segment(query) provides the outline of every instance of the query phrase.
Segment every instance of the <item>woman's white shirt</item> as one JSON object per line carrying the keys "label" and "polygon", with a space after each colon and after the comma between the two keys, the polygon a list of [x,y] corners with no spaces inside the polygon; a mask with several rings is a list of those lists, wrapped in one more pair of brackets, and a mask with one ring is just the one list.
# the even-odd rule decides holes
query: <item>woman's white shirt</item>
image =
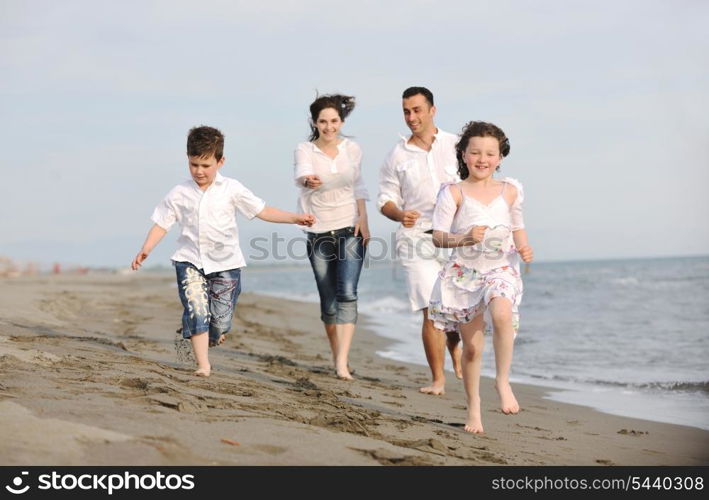
{"label": "woman's white shirt", "polygon": [[[306,231],[318,233],[355,225],[359,216],[357,200],[368,200],[369,196],[361,175],[362,152],[360,145],[344,137],[339,144],[337,156],[333,159],[323,152],[312,142],[305,142],[298,144],[295,153],[294,179],[300,190],[298,202],[298,212],[315,215],[316,223]],[[303,185],[303,178],[310,175],[317,175],[322,182],[321,186],[315,189],[308,188]]]}

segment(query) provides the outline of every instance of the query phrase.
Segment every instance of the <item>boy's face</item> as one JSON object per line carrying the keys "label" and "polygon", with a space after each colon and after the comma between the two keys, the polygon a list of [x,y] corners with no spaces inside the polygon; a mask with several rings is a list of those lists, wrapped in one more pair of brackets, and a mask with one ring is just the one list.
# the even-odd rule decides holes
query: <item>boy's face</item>
{"label": "boy's face", "polygon": [[207,189],[213,182],[219,169],[224,164],[225,156],[218,160],[217,161],[213,153],[209,157],[188,156],[189,168],[191,176],[197,185],[203,190]]}

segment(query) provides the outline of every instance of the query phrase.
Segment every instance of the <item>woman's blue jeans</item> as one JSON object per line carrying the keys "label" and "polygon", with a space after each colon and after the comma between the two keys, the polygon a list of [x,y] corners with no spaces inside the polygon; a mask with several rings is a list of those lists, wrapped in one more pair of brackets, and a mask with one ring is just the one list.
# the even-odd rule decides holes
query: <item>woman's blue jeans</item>
{"label": "woman's blue jeans", "polygon": [[308,254],[314,274],[320,298],[321,318],[325,324],[338,324],[357,323],[357,287],[364,259],[365,251],[361,235],[354,237],[354,227],[347,227],[342,229],[320,233],[308,233],[308,240],[307,244]]}

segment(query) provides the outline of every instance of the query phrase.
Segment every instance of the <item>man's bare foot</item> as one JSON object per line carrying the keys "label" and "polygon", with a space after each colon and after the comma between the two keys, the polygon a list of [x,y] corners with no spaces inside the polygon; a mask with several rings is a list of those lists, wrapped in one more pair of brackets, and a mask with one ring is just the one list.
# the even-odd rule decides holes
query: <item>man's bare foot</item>
{"label": "man's bare foot", "polygon": [[445,395],[445,380],[438,382],[434,382],[430,385],[425,387],[421,387],[418,391],[424,394],[435,395]]}
{"label": "man's bare foot", "polygon": [[200,377],[209,377],[211,373],[211,367],[202,367],[204,368],[199,368],[193,372],[193,375]]}
{"label": "man's bare foot", "polygon": [[508,414],[517,414],[520,409],[519,405],[514,395],[509,382],[496,382],[495,387],[500,398],[500,407],[503,413]]}
{"label": "man's bare foot", "polygon": [[456,378],[461,379],[463,378],[462,366],[461,361],[462,353],[462,349],[457,348],[452,355],[452,359],[453,367],[455,374]]}
{"label": "man's bare foot", "polygon": [[450,335],[450,332],[447,332],[448,335],[447,344],[456,378],[461,379],[463,377],[461,360],[462,356],[462,349],[459,338],[457,335],[457,332],[455,336]]}

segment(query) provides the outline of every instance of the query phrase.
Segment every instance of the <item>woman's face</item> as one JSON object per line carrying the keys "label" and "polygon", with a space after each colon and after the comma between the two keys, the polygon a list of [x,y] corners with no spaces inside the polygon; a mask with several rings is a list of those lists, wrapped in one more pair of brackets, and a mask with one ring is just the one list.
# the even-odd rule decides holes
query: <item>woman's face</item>
{"label": "woman's face", "polygon": [[340,118],[338,112],[332,108],[326,108],[321,110],[315,124],[321,138],[326,142],[334,140],[339,136],[339,132],[344,122]]}

